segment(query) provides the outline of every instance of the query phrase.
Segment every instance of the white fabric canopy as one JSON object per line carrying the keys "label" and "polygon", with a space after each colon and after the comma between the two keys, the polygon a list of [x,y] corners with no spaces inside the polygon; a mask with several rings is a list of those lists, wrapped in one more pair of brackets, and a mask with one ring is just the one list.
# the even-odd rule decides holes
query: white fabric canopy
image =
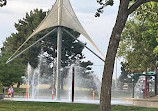
{"label": "white fabric canopy", "polygon": [[[104,55],[102,53],[97,47],[91,39],[87,33],[82,26],[77,17],[75,14],[75,13],[71,5],[69,0],[56,0],[55,4],[54,5],[48,14],[40,24],[35,30],[27,39],[17,50],[13,55],[14,57],[14,55],[28,40],[36,34],[41,31],[48,28],[58,26],[62,26],[70,28],[78,32],[88,39],[91,43],[104,58]],[[10,59],[12,57],[11,55]]]}

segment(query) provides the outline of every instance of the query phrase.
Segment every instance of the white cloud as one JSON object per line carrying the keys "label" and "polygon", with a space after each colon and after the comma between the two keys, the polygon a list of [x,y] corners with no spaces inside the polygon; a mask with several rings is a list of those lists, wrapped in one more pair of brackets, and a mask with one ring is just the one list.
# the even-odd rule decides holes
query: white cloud
{"label": "white cloud", "polygon": [[40,3],[39,0],[19,0],[21,1],[17,0],[8,0],[7,5],[1,8],[0,11],[0,47],[2,47],[2,42],[4,42],[6,37],[10,36],[10,34],[15,32],[16,31],[14,25],[14,23],[17,23],[19,19],[23,19],[21,18],[25,17],[26,12],[30,12],[32,10],[37,8],[45,10],[47,10],[51,8],[53,3],[56,1],[52,0],[40,0]]}
{"label": "white cloud", "polygon": [[[30,11],[31,10],[35,9],[36,8],[40,8],[46,10],[50,9],[52,5],[51,6],[52,2],[50,2],[50,0],[40,0],[40,3],[39,0],[11,0],[13,1],[8,1],[7,5],[0,10],[0,13],[5,12],[11,14],[9,13],[14,14],[23,14]],[[45,1],[45,3],[43,2]]]}

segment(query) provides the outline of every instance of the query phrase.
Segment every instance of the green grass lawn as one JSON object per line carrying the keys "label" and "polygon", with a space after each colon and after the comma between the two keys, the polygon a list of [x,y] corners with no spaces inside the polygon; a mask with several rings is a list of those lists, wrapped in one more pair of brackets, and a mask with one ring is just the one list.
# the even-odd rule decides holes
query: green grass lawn
{"label": "green grass lawn", "polygon": [[[40,102],[21,102],[9,101],[5,101],[1,100],[0,103],[0,111],[99,111],[99,105],[91,104],[79,104],[73,103],[75,104],[71,103],[52,103],[46,102],[48,103]],[[112,106],[112,111],[158,111],[158,109],[154,108],[144,108],[140,107],[124,106]]]}

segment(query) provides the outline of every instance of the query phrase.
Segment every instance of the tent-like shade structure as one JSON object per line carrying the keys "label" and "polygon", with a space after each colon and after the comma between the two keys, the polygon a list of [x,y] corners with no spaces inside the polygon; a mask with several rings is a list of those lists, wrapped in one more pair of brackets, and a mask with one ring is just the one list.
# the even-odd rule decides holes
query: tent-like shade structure
{"label": "tent-like shade structure", "polygon": [[55,4],[54,5],[50,11],[47,15],[39,25],[34,31],[27,39],[17,50],[9,59],[11,59],[21,48],[26,42],[36,34],[41,31],[43,30],[51,27],[62,26],[70,28],[78,32],[88,39],[90,42],[97,50],[102,56],[103,57],[105,56],[102,53],[97,47],[87,33],[84,29],[80,22],[79,21],[71,5],[69,0],[56,0]]}

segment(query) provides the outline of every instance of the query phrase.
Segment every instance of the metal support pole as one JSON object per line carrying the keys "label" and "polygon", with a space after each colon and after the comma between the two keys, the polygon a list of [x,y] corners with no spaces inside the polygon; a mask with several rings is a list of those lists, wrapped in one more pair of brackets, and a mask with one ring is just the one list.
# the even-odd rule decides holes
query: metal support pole
{"label": "metal support pole", "polygon": [[132,79],[133,85],[133,89],[132,98],[134,98],[134,78]]}
{"label": "metal support pole", "polygon": [[[7,64],[19,56],[32,47],[42,40],[47,37],[56,30],[56,28],[54,29],[45,35],[43,37],[36,41],[31,45],[22,51],[18,54],[12,58],[9,58],[6,63]],[[14,54],[13,53],[13,55],[14,55]],[[11,57],[12,57],[12,56],[11,55]]]}
{"label": "metal support pole", "polygon": [[155,95],[157,95],[157,74],[155,74]]}
{"label": "metal support pole", "polygon": [[59,99],[60,99],[60,91],[61,77],[61,70],[60,72],[61,66],[61,54],[62,40],[62,34],[61,27],[58,27],[57,36],[57,68],[56,81],[56,98]]}
{"label": "metal support pole", "polygon": [[101,60],[104,62],[106,61],[104,60],[93,51],[89,48],[83,43],[70,33],[70,32],[63,28],[64,31],[68,34],[74,39],[76,40],[83,46],[96,56]]}
{"label": "metal support pole", "polygon": [[144,97],[148,96],[147,95],[147,76],[145,76],[145,86],[144,93]]}
{"label": "metal support pole", "polygon": [[72,67],[72,102],[74,102],[74,79],[75,73],[74,75],[75,71],[75,69],[76,68]]}

